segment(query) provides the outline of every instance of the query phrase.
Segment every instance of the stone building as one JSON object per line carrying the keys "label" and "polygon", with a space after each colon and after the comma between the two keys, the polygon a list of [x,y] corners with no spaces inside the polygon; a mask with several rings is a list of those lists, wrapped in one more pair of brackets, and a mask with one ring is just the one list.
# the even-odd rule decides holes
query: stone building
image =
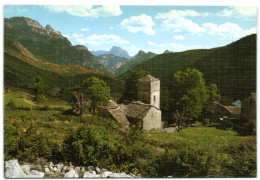
{"label": "stone building", "polygon": [[160,80],[150,75],[148,75],[144,77],[139,79],[137,88],[138,86],[137,98],[138,100],[148,104],[150,104],[159,109],[160,109]]}
{"label": "stone building", "polygon": [[129,104],[118,104],[111,100],[110,99],[106,105],[99,108],[99,111],[103,116],[112,118],[113,119],[120,123],[123,129],[126,129],[129,125],[141,122],[143,130],[152,130],[161,129],[161,121],[160,98],[160,80],[150,75],[148,75],[138,80],[138,88],[137,97],[139,101],[129,103]]}

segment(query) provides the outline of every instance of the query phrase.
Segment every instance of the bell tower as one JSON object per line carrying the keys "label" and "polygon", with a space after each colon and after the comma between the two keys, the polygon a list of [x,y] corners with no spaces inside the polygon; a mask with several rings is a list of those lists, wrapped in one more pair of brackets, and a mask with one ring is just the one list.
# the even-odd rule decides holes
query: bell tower
{"label": "bell tower", "polygon": [[150,104],[159,109],[160,109],[160,80],[150,75],[145,76],[145,77],[138,79],[137,90],[137,98],[138,100],[143,102],[144,103]]}

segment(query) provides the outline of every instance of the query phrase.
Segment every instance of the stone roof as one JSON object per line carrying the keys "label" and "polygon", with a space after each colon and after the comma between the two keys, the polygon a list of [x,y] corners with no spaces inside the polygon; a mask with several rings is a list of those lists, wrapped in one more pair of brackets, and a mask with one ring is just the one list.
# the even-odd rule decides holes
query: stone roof
{"label": "stone roof", "polygon": [[234,115],[240,115],[241,111],[241,107],[239,106],[225,106],[217,102],[214,103],[216,104],[227,110],[229,112]]}
{"label": "stone roof", "polygon": [[149,104],[145,104],[139,101],[135,102],[134,102],[126,106],[128,107],[125,108],[126,116],[128,117],[142,120],[147,114],[151,108],[152,106]]}
{"label": "stone roof", "polygon": [[149,82],[158,81],[160,80],[150,75],[146,75],[148,76],[143,77],[137,80],[143,82]]}
{"label": "stone roof", "polygon": [[109,109],[114,109],[119,107],[119,105],[112,100],[109,100],[104,107],[104,108]]}
{"label": "stone roof", "polygon": [[225,106],[228,111],[232,114],[236,114],[237,115],[241,113],[241,107],[239,106]]}
{"label": "stone roof", "polygon": [[111,100],[109,100],[106,105],[101,107],[101,108],[106,109],[113,118],[123,126],[123,128],[127,128],[129,125],[129,123],[126,117],[126,115],[124,109],[123,109],[115,102]]}

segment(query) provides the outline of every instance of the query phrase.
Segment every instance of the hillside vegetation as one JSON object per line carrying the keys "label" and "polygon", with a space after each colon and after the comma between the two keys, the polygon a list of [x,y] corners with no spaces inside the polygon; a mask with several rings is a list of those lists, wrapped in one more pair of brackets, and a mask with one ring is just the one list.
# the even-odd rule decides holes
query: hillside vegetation
{"label": "hillside vegetation", "polygon": [[60,65],[51,63],[43,60],[37,57],[32,54],[22,45],[17,41],[7,37],[5,37],[4,52],[4,76],[5,80],[4,83],[5,87],[18,87],[26,89],[30,89],[32,82],[34,76],[41,76],[44,83],[44,87],[49,91],[53,91],[53,89],[70,88],[76,87],[80,85],[83,81],[89,77],[94,76],[98,77],[106,81],[112,88],[112,93],[116,96],[120,96],[120,92],[122,91],[122,81],[118,80],[111,76],[93,69],[88,69],[84,67],[77,65]]}
{"label": "hillside vegetation", "polygon": [[[142,68],[161,80],[161,85],[163,91],[168,89],[169,81],[172,77],[173,74],[179,70],[183,70],[189,67],[198,69],[199,71],[203,73],[206,80],[206,84],[210,84],[215,83],[219,89],[222,96],[226,96],[235,99],[243,98],[249,95],[250,92],[256,92],[256,34],[252,34],[226,46],[212,49],[201,49],[185,51],[184,52],[172,53],[158,55],[139,64],[134,65],[118,77],[125,79],[130,74],[132,69]],[[115,74],[117,75],[117,70]]]}
{"label": "hillside vegetation", "polygon": [[151,52],[146,53],[143,51],[139,51],[134,57],[127,61],[119,68],[115,71],[115,75],[116,77],[125,78],[129,76],[130,74],[129,70],[133,69],[136,66],[144,61],[154,57],[155,56],[157,55]]}

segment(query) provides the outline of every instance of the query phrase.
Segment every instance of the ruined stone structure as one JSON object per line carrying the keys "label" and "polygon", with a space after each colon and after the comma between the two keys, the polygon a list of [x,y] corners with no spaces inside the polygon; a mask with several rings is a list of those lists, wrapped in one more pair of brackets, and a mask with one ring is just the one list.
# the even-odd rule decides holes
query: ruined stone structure
{"label": "ruined stone structure", "polygon": [[160,99],[160,80],[155,78],[150,75],[148,75],[138,80],[138,93],[137,97],[139,101],[127,104],[123,104],[117,105],[114,101],[110,100],[105,106],[99,108],[100,113],[104,116],[114,119],[121,124],[123,130],[125,129],[131,124],[139,123],[140,121],[144,130],[154,130],[161,129],[161,122]]}

